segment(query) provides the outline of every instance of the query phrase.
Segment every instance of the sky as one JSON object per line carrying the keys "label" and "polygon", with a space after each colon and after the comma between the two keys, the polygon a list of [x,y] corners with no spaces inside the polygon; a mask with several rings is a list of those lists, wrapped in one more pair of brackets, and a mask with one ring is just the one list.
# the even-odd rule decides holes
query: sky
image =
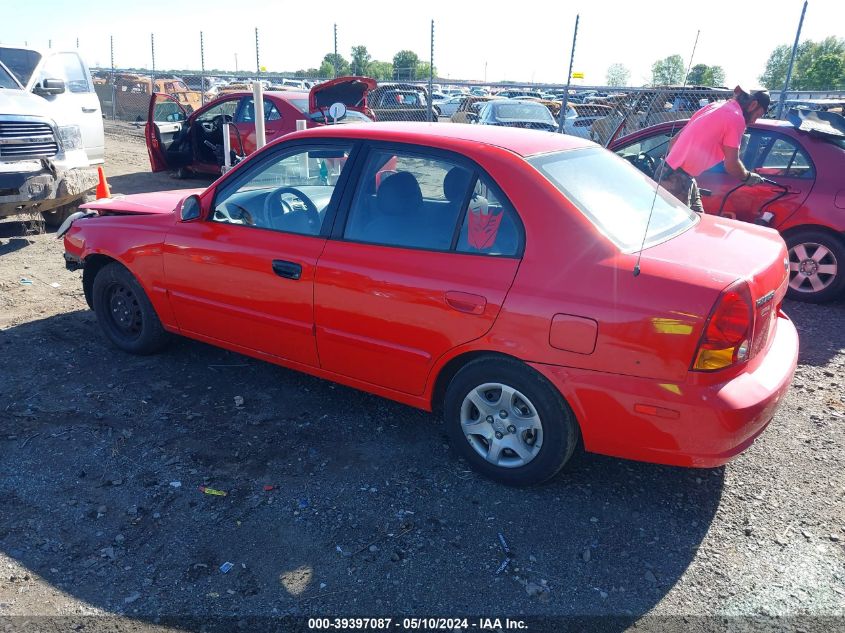
{"label": "sky", "polygon": [[[110,67],[110,35],[114,40],[115,67],[151,67],[151,33],[155,35],[155,68],[200,68],[200,30],[204,33],[205,67],[235,70],[236,56],[239,70],[255,70],[255,27],[259,28],[260,62],[270,73],[317,67],[325,54],[334,51],[333,30],[337,24],[338,52],[349,60],[351,46],[364,44],[374,60],[389,61],[398,50],[411,49],[424,61],[429,60],[431,23],[434,19],[434,64],[442,78],[490,81],[509,80],[542,83],[566,83],[576,13],[580,18],[573,71],[585,74],[573,84],[602,85],[609,65],[621,62],[631,70],[630,85],[642,85],[650,80],[652,63],[669,55],[680,54],[688,65],[699,30],[693,63],[723,66],[728,86],[759,87],[758,79],[772,50],[779,44],[792,45],[804,0],[779,0],[767,3],[720,0],[691,0],[657,1],[585,0],[549,2],[526,0],[494,3],[389,1],[300,3],[273,1],[251,4],[229,0],[146,0],[141,3],[88,0],[0,0],[3,18],[0,24],[0,44],[74,50],[77,46],[90,65]],[[810,0],[800,40],[819,40],[831,35],[845,38],[845,3],[840,0]]]}

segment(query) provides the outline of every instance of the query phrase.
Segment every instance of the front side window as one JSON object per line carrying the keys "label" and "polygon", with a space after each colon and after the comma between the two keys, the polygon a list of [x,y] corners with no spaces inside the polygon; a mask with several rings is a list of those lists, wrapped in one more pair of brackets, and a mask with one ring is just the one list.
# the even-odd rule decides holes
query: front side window
{"label": "front side window", "polygon": [[211,107],[198,116],[196,120],[200,122],[207,121],[212,121],[215,117],[222,116],[233,117],[238,104],[238,99],[230,99]]}
{"label": "front side window", "polygon": [[302,147],[279,153],[222,186],[215,196],[211,221],[309,235],[319,235],[338,180],[346,167],[351,147],[347,146],[334,147],[322,146],[318,147]]}
{"label": "front side window", "polygon": [[78,56],[73,53],[57,53],[47,58],[41,73],[41,79],[57,78],[65,81],[67,90],[72,93],[82,93],[91,92],[92,90],[89,84],[88,76]]}
{"label": "front side window", "polygon": [[594,225],[623,251],[636,251],[644,244],[648,248],[688,229],[697,222],[697,215],[673,196],[660,187],[655,194],[656,184],[619,157],[600,148],[591,148],[541,155],[530,158],[528,162],[536,168],[570,200]]}
{"label": "front side window", "polygon": [[633,143],[624,146],[616,150],[617,154],[632,164],[649,177],[655,180],[660,160],[666,156],[669,143],[673,134],[668,131],[667,132],[641,139]]}

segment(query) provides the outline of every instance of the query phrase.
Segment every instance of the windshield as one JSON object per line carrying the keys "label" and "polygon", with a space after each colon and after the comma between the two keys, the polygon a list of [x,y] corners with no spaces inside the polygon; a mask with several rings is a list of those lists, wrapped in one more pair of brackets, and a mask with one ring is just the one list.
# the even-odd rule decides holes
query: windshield
{"label": "windshield", "polygon": [[0,62],[0,88],[9,89],[20,89],[20,87],[11,74]]}
{"label": "windshield", "polygon": [[548,109],[542,105],[532,105],[524,103],[519,104],[503,104],[496,106],[495,113],[496,118],[503,120],[538,121],[555,123]]}
{"label": "windshield", "polygon": [[684,231],[697,222],[697,215],[673,196],[661,188],[655,198],[655,183],[617,155],[600,148],[591,148],[536,156],[527,160],[549,180],[601,231],[625,251],[636,251],[644,243],[645,247],[652,246]]}
{"label": "windshield", "polygon": [[33,73],[41,58],[40,54],[34,51],[12,48],[4,48],[0,47],[0,60],[18,79],[24,86],[28,83]]}
{"label": "windshield", "polygon": [[301,113],[306,114],[309,112],[309,99],[288,99],[287,101]]}

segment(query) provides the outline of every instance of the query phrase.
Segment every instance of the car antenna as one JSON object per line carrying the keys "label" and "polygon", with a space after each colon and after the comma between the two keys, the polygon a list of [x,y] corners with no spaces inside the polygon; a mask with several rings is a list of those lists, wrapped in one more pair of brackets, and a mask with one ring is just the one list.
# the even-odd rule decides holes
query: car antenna
{"label": "car antenna", "polygon": [[[640,264],[642,253],[647,236],[656,200],[666,161],[665,156],[659,165],[653,198],[642,240],[640,248],[637,255],[637,259],[633,271],[633,276],[636,277],[640,274]],[[700,33],[700,28],[697,32],[694,44],[682,86],[682,89],[686,87],[691,67]],[[669,136],[669,140],[673,139],[677,118],[673,123]]]}

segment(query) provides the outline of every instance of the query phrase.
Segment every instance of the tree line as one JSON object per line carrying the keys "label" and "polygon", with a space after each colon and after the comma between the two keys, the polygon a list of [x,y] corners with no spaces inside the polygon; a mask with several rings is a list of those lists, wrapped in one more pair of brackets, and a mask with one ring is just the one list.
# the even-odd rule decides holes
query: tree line
{"label": "tree line", "polygon": [[[799,43],[790,84],[790,90],[845,90],[845,39],[832,36],[819,42],[807,41]],[[674,54],[654,62],[652,66],[651,86],[678,85],[725,86],[725,70],[720,66],[700,63],[692,66],[687,74],[683,56]],[[781,90],[785,83],[792,46],[784,44],[775,48],[769,56],[764,72],[758,78],[762,86],[770,90]],[[629,86],[631,72],[624,64],[615,63],[608,66],[605,85],[619,87]]]}
{"label": "tree line", "polygon": [[417,54],[410,50],[401,50],[393,56],[392,62],[374,60],[364,45],[352,46],[350,59],[348,60],[340,54],[326,53],[319,68],[299,69],[293,75],[298,78],[318,77],[324,79],[347,75],[367,76],[379,80],[419,80],[428,79],[431,70],[430,63],[420,60]]}

